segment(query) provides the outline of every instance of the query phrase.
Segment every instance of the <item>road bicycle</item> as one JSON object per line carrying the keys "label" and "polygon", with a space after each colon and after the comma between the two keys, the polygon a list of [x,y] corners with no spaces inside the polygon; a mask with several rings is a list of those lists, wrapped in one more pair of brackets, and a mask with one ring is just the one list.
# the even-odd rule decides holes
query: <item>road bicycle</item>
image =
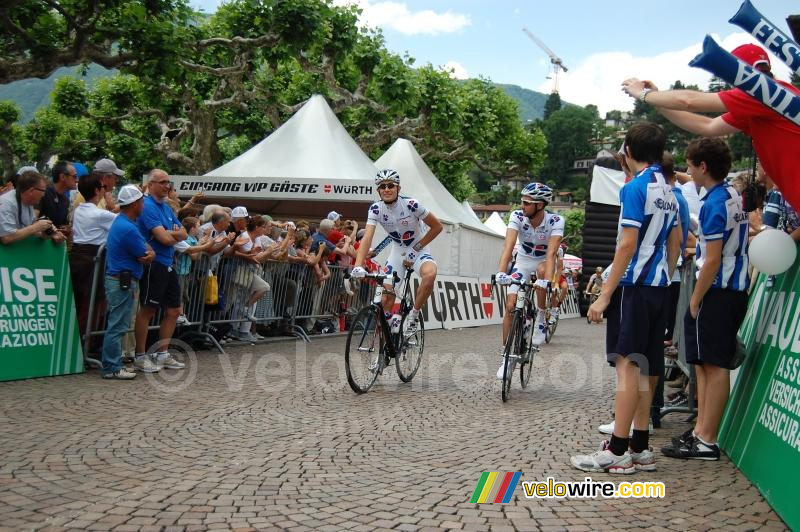
{"label": "road bicycle", "polygon": [[551,286],[545,295],[545,319],[544,324],[545,342],[550,343],[558,325],[560,313],[553,314],[552,302],[561,300],[560,299],[562,289],[560,285],[560,276],[557,270],[555,271],[551,280]]}
{"label": "road bicycle", "polygon": [[405,276],[403,294],[400,300],[400,323],[394,333],[383,311],[382,296],[384,292],[384,280],[391,278],[395,287],[400,280],[395,272],[391,275],[377,274],[367,274],[363,279],[374,279],[377,283],[372,303],[360,309],[353,319],[346,341],[345,364],[348,383],[354,392],[361,394],[369,390],[393,358],[398,376],[404,382],[410,382],[419,368],[424,350],[424,323],[421,315],[418,316],[418,323],[415,331],[409,333],[407,325],[407,317],[413,306],[413,300],[410,280],[414,269],[408,268]]}
{"label": "road bicycle", "polygon": [[[531,297],[534,292],[532,280],[519,281],[511,279],[508,284],[519,286],[511,327],[504,346],[503,355],[504,364],[503,377],[501,383],[501,397],[503,402],[507,402],[510,396],[512,381],[516,365],[520,364],[520,383],[523,390],[528,385],[532,372],[532,366],[535,353],[539,351],[539,347],[533,344],[532,340],[536,310]],[[491,282],[495,284],[495,279],[492,275]]]}

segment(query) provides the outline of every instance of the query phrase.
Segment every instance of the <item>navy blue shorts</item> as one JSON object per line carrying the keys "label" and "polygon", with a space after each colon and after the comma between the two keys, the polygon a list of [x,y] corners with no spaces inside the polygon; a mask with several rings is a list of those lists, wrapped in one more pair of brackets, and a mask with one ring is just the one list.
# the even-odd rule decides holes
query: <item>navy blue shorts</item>
{"label": "navy blue shorts", "polygon": [[736,349],[737,333],[746,314],[748,302],[748,294],[743,291],[715,288],[711,288],[702,299],[697,319],[693,319],[688,308],[684,318],[684,328],[686,359],[688,363],[697,364],[707,363],[721,368],[734,369],[731,363]]}
{"label": "navy blue shorts", "polygon": [[613,294],[606,312],[607,324],[606,349],[608,363],[613,366],[615,361],[622,356],[639,366],[641,373],[652,376],[662,376],[664,368],[664,350],[663,339],[667,320],[669,291],[668,287],[658,287],[635,285],[631,286],[618,287]]}
{"label": "navy blue shorts", "polygon": [[139,294],[140,305],[158,308],[179,308],[182,303],[180,286],[178,276],[173,268],[169,268],[157,262],[153,262],[149,265],[145,265],[142,277],[139,284],[140,293]]}

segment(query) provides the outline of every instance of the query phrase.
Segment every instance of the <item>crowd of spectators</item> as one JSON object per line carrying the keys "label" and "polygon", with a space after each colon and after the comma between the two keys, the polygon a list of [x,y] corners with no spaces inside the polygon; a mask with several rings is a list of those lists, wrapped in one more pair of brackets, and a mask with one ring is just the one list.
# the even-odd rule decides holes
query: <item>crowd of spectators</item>
{"label": "crowd of spectators", "polygon": [[[126,173],[110,159],[100,159],[89,168],[80,162],[59,161],[52,167],[49,180],[34,167],[22,167],[0,190],[0,243],[7,245],[28,238],[52,239],[57,245],[66,242],[80,334],[106,330],[103,335],[89,335],[88,348],[101,356],[103,378],[132,379],[136,372],[156,372],[166,368],[180,370],[185,366],[167,349],[177,326],[197,324],[198,317],[189,313],[203,296],[199,289],[212,274],[226,284],[224,301],[207,307],[230,323],[217,340],[255,342],[265,333],[292,334],[289,320],[301,309],[304,315],[314,315],[324,304],[328,310],[333,303],[321,300],[323,284],[342,287],[343,269],[353,262],[364,231],[355,220],[347,220],[334,210],[322,221],[294,220],[275,221],[268,215],[251,214],[245,206],[227,207],[205,203],[202,190],[183,203],[179,198],[167,172],[154,168],[139,185],[116,186]],[[255,313],[259,302],[273,290],[263,272],[267,263],[284,264],[286,274],[270,282],[280,285],[280,301],[274,302],[277,319],[270,330],[264,329]],[[105,246],[104,274],[96,276],[96,257]],[[293,324],[306,334],[314,331],[310,319]],[[377,272],[378,264],[370,260],[366,266]],[[302,291],[306,296],[300,304],[296,295]],[[150,335],[157,328],[157,338]]]}

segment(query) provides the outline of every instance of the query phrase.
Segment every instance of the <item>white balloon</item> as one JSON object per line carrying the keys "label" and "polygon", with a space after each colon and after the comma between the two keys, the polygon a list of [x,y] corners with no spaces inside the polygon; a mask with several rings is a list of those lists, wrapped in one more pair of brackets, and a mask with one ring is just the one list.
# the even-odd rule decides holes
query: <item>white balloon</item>
{"label": "white balloon", "polygon": [[781,274],[790,268],[796,259],[797,249],[795,242],[786,232],[775,229],[766,229],[754,237],[749,246],[749,260],[758,271],[771,275]]}

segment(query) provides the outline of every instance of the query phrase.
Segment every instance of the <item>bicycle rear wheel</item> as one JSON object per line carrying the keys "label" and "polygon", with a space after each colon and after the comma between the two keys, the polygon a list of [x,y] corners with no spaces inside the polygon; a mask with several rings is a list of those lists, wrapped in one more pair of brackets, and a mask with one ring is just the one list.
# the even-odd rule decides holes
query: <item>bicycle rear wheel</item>
{"label": "bicycle rear wheel", "polygon": [[406,321],[408,317],[407,315],[403,317],[400,329],[402,333],[399,343],[398,351],[395,358],[396,369],[399,377],[403,382],[410,382],[415,375],[420,365],[424,349],[424,323],[421,315],[418,316],[418,323],[416,331],[409,335],[406,330]]}
{"label": "bicycle rear wheel", "polygon": [[501,385],[501,397],[503,402],[507,402],[510,396],[512,382],[514,371],[519,354],[521,338],[522,315],[519,311],[515,311],[514,317],[512,323],[506,342],[504,352],[504,366],[503,377]]}
{"label": "bicycle rear wheel", "polygon": [[365,393],[372,387],[382,367],[381,357],[383,356],[384,346],[381,328],[377,318],[375,308],[367,305],[358,312],[353,320],[347,337],[345,357],[346,376],[350,387],[357,393]]}

